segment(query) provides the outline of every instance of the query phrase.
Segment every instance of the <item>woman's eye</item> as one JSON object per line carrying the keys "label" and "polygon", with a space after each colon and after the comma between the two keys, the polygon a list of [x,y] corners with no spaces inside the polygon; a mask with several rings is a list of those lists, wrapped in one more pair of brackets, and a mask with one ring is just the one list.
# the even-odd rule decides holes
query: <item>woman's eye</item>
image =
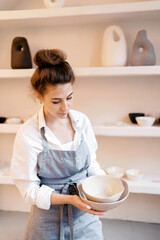
{"label": "woman's eye", "polygon": [[59,101],[57,102],[52,102],[53,104],[57,104],[61,102]]}
{"label": "woman's eye", "polygon": [[73,97],[69,97],[68,99],[67,97],[67,100],[71,100],[72,98]]}

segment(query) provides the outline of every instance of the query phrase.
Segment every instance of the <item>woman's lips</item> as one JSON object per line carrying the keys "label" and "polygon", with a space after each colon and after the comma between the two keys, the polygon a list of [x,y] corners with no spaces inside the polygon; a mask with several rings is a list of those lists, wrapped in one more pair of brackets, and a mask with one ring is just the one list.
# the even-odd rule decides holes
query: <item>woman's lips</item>
{"label": "woman's lips", "polygon": [[64,116],[68,114],[68,112],[64,112],[66,113],[58,113],[63,116]]}

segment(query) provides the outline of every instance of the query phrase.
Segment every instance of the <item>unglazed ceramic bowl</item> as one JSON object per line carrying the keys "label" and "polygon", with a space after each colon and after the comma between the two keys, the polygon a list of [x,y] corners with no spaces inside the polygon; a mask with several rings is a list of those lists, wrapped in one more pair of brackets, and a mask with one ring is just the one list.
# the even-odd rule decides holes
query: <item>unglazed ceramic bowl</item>
{"label": "unglazed ceramic bowl", "polygon": [[82,188],[88,200],[94,201],[97,202],[113,202],[118,201],[118,200],[121,196],[124,190],[124,187],[120,179],[107,175],[95,175],[97,176],[92,176],[87,178],[82,181]]}
{"label": "unglazed ceramic bowl", "polygon": [[77,184],[78,192],[79,190],[79,195],[82,201],[86,203],[88,205],[93,209],[99,211],[108,211],[117,207],[126,200],[129,194],[129,189],[128,185],[126,181],[122,179],[122,181],[121,179],[124,189],[123,193],[118,201],[113,202],[109,203],[101,203],[88,200],[85,195],[82,189],[82,182],[80,182]]}
{"label": "unglazed ceramic bowl", "polygon": [[136,181],[142,178],[143,176],[143,172],[137,169],[127,169],[126,171],[126,175],[128,179],[132,181]]}
{"label": "unglazed ceramic bowl", "polygon": [[151,117],[147,116],[149,117],[145,116],[147,117],[136,117],[136,120],[139,126],[148,127],[148,126],[152,126],[154,123],[156,119],[155,117]]}
{"label": "unglazed ceramic bowl", "polygon": [[124,176],[125,172],[126,171],[122,168],[117,166],[114,166],[106,168],[106,172],[108,175],[112,175],[114,177],[118,178],[122,178]]}

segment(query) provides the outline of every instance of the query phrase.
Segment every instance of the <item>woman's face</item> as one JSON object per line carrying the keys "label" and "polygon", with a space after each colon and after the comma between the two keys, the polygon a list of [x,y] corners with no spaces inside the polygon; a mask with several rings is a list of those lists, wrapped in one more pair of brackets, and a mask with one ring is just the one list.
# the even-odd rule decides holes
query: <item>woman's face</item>
{"label": "woman's face", "polygon": [[50,119],[63,119],[67,118],[68,114],[72,104],[73,96],[73,90],[71,82],[66,84],[58,84],[54,86],[53,85],[49,85],[47,88],[46,92],[43,97],[41,96],[40,95],[39,100],[43,103],[44,107],[44,112],[45,118]]}

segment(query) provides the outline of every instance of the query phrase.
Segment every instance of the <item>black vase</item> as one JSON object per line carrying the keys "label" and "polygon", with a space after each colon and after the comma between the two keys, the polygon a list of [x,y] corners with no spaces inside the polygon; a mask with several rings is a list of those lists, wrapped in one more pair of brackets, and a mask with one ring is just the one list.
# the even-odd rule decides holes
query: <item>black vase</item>
{"label": "black vase", "polygon": [[19,69],[32,68],[32,61],[30,51],[28,44],[27,39],[23,37],[15,37],[12,42],[11,57],[11,67],[14,69]]}

